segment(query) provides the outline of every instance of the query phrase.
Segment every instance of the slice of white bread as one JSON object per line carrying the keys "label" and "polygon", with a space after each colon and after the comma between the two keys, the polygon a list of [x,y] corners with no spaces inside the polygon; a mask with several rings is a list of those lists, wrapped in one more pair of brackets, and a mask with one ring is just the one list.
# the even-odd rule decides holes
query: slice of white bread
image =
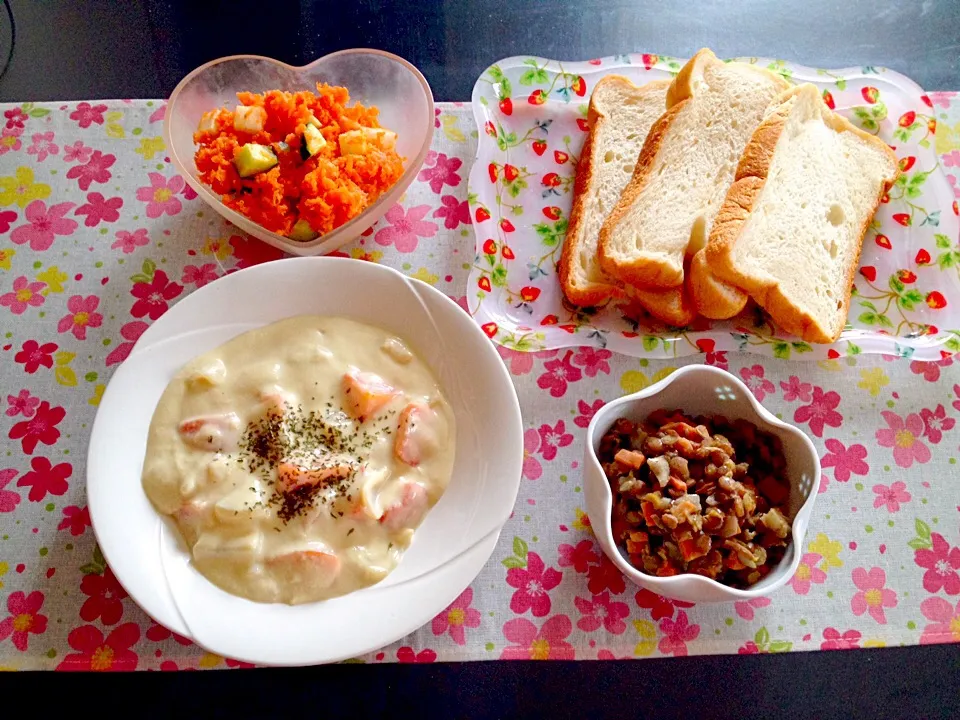
{"label": "slice of white bread", "polygon": [[643,144],[652,125],[662,114],[666,106],[666,94],[670,81],[654,81],[638,87],[625,77],[612,75],[601,78],[592,92],[588,115],[590,130],[579,160],[569,225],[558,268],[561,286],[568,302],[580,306],[596,306],[623,294],[618,282],[606,275],[599,266],[597,259],[598,235],[604,220],[616,204],[623,189],[631,178]]}
{"label": "slice of white bread", "polygon": [[789,86],[780,76],[749,64],[720,62],[710,50],[701,50],[681,69],[667,93],[668,111],[654,124],[643,147],[632,178],[600,231],[599,258],[603,270],[625,283],[639,286],[667,288],[682,285],[684,278],[683,259],[702,247],[734,176],[738,160],[770,102]]}
{"label": "slice of white bread", "polygon": [[883,141],[857,128],[825,105],[816,86],[806,83],[784,93],[751,138],[739,164],[735,180],[715,222],[706,250],[711,269],[724,279],[745,289],[781,328],[810,342],[827,343],[835,341],[844,329],[849,308],[852,285],[867,227],[883,196],[899,175],[897,157]]}

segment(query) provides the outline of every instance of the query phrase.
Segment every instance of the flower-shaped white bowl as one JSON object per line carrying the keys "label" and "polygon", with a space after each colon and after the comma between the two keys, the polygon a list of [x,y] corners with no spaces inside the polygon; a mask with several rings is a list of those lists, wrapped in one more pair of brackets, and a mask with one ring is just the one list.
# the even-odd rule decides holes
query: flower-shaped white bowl
{"label": "flower-shaped white bowl", "polygon": [[[802,431],[777,419],[758,402],[748,388],[735,376],[712,366],[690,365],[678,370],[659,382],[641,391],[610,402],[595,415],[588,428],[584,462],[584,486],[591,525],[604,552],[619,569],[636,584],[668,598],[689,602],[717,602],[742,600],[767,595],[787,583],[798,567],[804,539],[819,485],[821,469],[818,454],[812,442]],[[691,415],[722,416],[732,419],[742,418],[779,437],[782,442],[791,490],[788,509],[793,522],[791,540],[783,559],[765,578],[748,589],[736,589],[697,574],[685,574],[669,577],[658,577],[646,574],[634,567],[614,540],[611,521],[613,494],[597,456],[600,440],[618,418],[623,417],[639,422],[661,408],[679,409]]]}
{"label": "flower-shaped white bowl", "polygon": [[[197,194],[222,216],[241,229],[267,243],[295,255],[312,256],[329,253],[355,239],[378,220],[397,201],[414,179],[430,147],[435,122],[432,92],[423,75],[410,63],[390,53],[368,49],[350,49],[327,55],[301,67],[294,67],[269,58],[249,55],[230,56],[206,63],[188,74],[175,88],[169,100],[164,121],[164,137],[172,162]],[[379,107],[381,125],[398,133],[397,151],[405,160],[405,171],[398,182],[362,213],[335,230],[308,242],[298,242],[270,231],[224,205],[220,198],[199,180],[194,158],[196,147],[192,138],[203,113],[218,107],[234,107],[237,103],[236,93],[243,91],[261,93],[270,90],[292,91],[315,90],[318,82],[347,87],[352,101]]]}
{"label": "flower-shaped white bowl", "polygon": [[[492,553],[501,529],[512,512],[519,486],[523,453],[521,416],[515,388],[493,345],[461,308],[435,288],[381,265],[342,258],[297,258],[262,264],[218,279],[176,304],[142,335],[128,358],[113,375],[101,401],[91,435],[87,464],[87,491],[94,530],[107,562],[132,598],[154,619],[216,654],[267,665],[301,665],[342,660],[382,647],[423,625],[452,602],[474,578]],[[338,315],[381,326],[405,339],[432,369],[456,417],[455,462],[450,484],[436,506],[430,510],[396,569],[380,583],[334,599],[293,606],[252,602],[219,589],[197,571],[175,528],[157,513],[142,488],[141,475],[149,426],[158,401],[170,379],[184,363],[246,331],[288,317],[305,314]]]}

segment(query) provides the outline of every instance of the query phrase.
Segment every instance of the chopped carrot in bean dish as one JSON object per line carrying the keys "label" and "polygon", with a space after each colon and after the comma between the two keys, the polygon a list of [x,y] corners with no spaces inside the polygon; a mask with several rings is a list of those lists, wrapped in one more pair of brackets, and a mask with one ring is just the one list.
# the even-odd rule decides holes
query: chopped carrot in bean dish
{"label": "chopped carrot in bean dish", "polygon": [[233,111],[219,107],[204,114],[193,139],[199,146],[194,157],[201,181],[218,194],[226,205],[271,231],[298,241],[310,241],[333,230],[360,214],[398,181],[404,171],[403,160],[395,150],[397,135],[379,126],[379,109],[350,103],[347,88],[317,84],[317,93],[269,91],[261,95],[245,92],[238,93],[239,104]]}
{"label": "chopped carrot in bean dish", "polygon": [[790,493],[781,441],[744,420],[729,421],[725,418],[688,417],[677,411],[658,410],[640,424],[621,417],[602,438],[598,455],[614,495],[612,526],[615,540],[624,548],[631,564],[647,574],[664,577],[685,573],[699,574],[738,588],[750,587],[769,573],[782,559],[790,539],[791,521],[787,507]]}

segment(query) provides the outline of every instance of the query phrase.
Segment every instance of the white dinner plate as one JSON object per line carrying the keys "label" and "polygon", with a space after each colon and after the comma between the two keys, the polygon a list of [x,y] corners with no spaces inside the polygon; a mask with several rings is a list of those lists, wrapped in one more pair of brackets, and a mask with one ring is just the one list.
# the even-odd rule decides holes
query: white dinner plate
{"label": "white dinner plate", "polygon": [[[338,661],[375,650],[411,633],[449,605],[477,575],[495,547],[500,530],[514,508],[522,464],[522,423],[516,392],[501,359],[485,335],[455,303],[431,286],[374,263],[338,258],[299,258],[268,263],[231,274],[197,291],[173,307],[143,334],[130,356],[114,374],[103,397],[92,431],[87,467],[87,490],[95,533],[106,560],[132,598],[155,620],[216,654],[264,665],[299,665]],[[255,603],[221,591],[195,570],[175,528],[157,513],[142,490],[141,474],[149,424],[160,395],[183,363],[250,329],[301,314],[345,316],[385,328],[406,340],[433,370],[456,416],[456,456],[453,476],[445,494],[427,516],[396,570],[381,583],[340,598],[297,606]]]}

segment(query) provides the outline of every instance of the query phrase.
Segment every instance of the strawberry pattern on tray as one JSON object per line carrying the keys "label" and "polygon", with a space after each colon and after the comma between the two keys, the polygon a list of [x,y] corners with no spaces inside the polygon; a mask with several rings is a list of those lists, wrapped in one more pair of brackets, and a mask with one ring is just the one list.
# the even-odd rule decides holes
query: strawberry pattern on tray
{"label": "strawberry pattern on tray", "polygon": [[831,359],[864,353],[881,353],[934,361],[960,351],[960,210],[935,150],[937,123],[929,96],[910,79],[884,68],[813,69],[778,60],[737,58],[769,68],[793,82],[811,82],[820,87],[826,104],[895,148],[902,174],[884,199],[866,234],[846,330],[833,345],[812,345],[778,331],[755,305],[733,320],[717,322],[699,318],[690,327],[676,328],[624,314],[617,302],[601,309],[577,309],[565,303],[556,276],[556,265],[566,233],[579,154],[588,130],[587,112],[591,89],[602,76],[616,72],[639,84],[673,77],[686,60],[647,54],[633,54],[569,64],[533,57],[510,57],[489,67],[475,84],[471,102],[480,133],[476,161],[469,178],[469,198],[476,236],[476,255],[468,279],[467,297],[471,313],[490,338],[513,350],[532,351],[588,345],[646,358],[670,358],[717,351],[747,351],[785,359]]}

